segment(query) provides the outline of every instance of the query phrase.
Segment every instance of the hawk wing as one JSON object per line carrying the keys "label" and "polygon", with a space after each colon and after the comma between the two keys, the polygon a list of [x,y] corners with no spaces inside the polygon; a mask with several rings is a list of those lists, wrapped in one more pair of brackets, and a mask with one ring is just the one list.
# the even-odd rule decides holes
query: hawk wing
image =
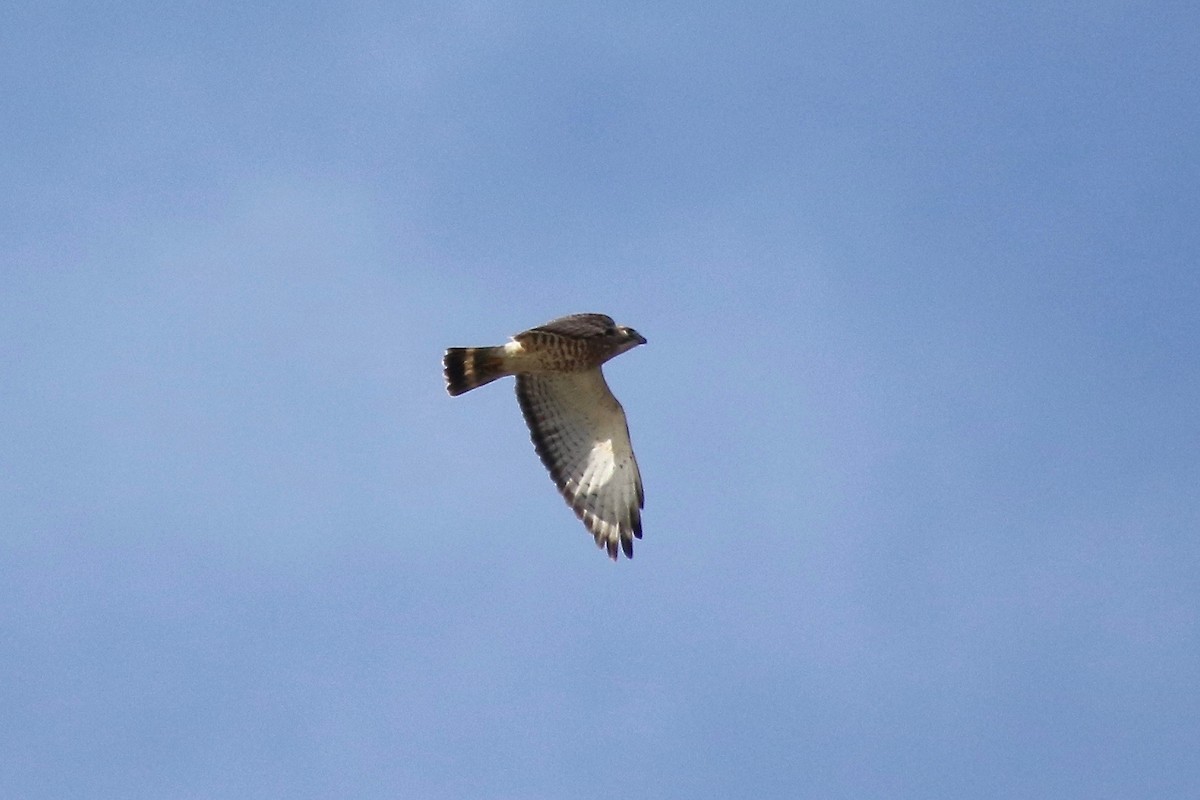
{"label": "hawk wing", "polygon": [[588,337],[601,336],[613,330],[615,323],[613,319],[606,315],[594,313],[584,313],[561,317],[530,330],[533,331],[543,331],[571,337],[584,338]]}
{"label": "hawk wing", "polygon": [[521,374],[517,376],[517,396],[537,452],[565,499],[595,538],[597,545],[606,549],[610,557],[616,560],[618,543],[627,557],[632,557],[632,539],[642,537],[640,510],[644,504],[644,493],[623,409],[611,392],[600,369],[579,372],[542,374]]}

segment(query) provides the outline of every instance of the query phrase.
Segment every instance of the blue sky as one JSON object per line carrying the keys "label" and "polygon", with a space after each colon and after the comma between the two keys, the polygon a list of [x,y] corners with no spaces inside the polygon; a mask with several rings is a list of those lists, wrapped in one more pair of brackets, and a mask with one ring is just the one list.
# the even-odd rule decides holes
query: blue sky
{"label": "blue sky", "polygon": [[[352,2],[344,4],[10,4],[0,15],[0,141],[0,526],[0,793],[20,798],[1183,797],[1200,793],[1200,270],[1200,13],[1186,3],[907,3],[601,4]],[[496,343],[522,329],[577,310],[609,313],[650,340],[606,370],[627,412],[646,487],[645,535],[632,562],[609,563],[563,504],[534,454],[509,384],[450,399],[442,387],[440,353],[448,345]]]}

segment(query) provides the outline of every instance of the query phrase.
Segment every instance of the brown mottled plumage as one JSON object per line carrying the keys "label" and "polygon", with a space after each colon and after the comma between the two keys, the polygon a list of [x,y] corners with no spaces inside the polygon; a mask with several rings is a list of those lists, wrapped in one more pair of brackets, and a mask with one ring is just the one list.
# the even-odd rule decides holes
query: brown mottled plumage
{"label": "brown mottled plumage", "polygon": [[457,396],[502,377],[515,374],[518,400],[537,452],[564,498],[601,546],[615,561],[619,549],[632,558],[632,539],[642,537],[640,511],[644,505],[644,494],[622,407],[610,391],[601,371],[602,363],[647,341],[631,328],[616,325],[610,317],[600,314],[577,314],[557,319],[518,334],[503,347],[449,348],[444,356],[444,374],[448,393]]}

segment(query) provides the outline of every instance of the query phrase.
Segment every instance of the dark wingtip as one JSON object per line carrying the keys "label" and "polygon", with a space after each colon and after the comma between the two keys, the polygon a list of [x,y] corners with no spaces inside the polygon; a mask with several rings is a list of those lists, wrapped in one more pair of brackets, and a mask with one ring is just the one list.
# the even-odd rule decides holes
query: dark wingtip
{"label": "dark wingtip", "polygon": [[457,396],[467,391],[465,368],[465,349],[453,348],[446,351],[443,361],[444,367],[444,375],[447,391],[452,396]]}
{"label": "dark wingtip", "polygon": [[633,543],[631,538],[622,538],[621,543],[622,549],[626,557],[629,559],[633,559]]}

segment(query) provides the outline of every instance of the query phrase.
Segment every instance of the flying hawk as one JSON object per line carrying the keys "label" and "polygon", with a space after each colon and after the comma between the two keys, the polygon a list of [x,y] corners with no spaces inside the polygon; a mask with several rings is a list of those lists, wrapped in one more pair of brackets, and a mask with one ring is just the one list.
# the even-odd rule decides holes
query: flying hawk
{"label": "flying hawk", "polygon": [[628,558],[632,558],[633,538],[642,538],[640,510],[644,505],[644,493],[623,409],[610,390],[601,371],[602,363],[647,341],[636,330],[618,325],[607,315],[590,313],[565,316],[513,336],[507,344],[497,347],[449,348],[444,355],[444,374],[448,393],[454,397],[507,375],[515,375],[517,397],[537,453],[568,504],[612,559],[618,559],[618,544]]}

